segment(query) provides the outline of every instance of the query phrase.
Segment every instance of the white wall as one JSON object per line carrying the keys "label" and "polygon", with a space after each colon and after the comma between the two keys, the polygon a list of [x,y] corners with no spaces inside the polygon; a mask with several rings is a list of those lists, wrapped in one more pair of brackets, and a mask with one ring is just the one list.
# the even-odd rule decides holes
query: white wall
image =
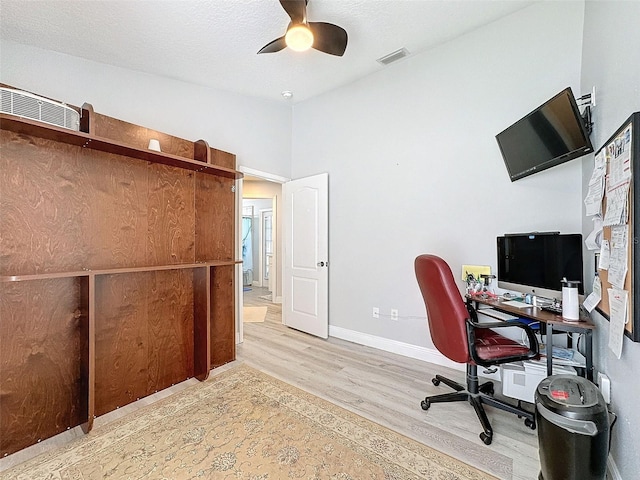
{"label": "white wall", "polygon": [[[587,1],[585,12],[582,83],[586,91],[595,85],[597,104],[593,111],[594,117],[594,132],[592,138],[595,148],[599,149],[633,112],[640,111],[640,8],[640,2],[597,2]],[[640,470],[640,434],[637,429],[640,424],[640,411],[637,404],[640,397],[640,343],[633,343],[628,338],[624,338],[622,357],[619,361],[607,347],[609,322],[595,312],[593,316],[598,328],[595,334],[595,369],[607,374],[611,379],[612,400],[611,409],[620,417],[613,430],[611,454],[618,472],[617,478],[626,479],[637,478]],[[593,166],[593,157],[583,160],[583,187],[585,194]],[[583,234],[588,233],[592,227],[592,221],[583,216]],[[584,269],[592,273],[594,263],[589,255],[590,263]],[[592,274],[586,286],[591,290]],[[636,196],[636,211],[638,205]]]}
{"label": "white wall", "polygon": [[238,164],[279,175],[290,177],[291,109],[289,105],[219,91],[179,81],[106,65],[79,58],[26,46],[3,40],[0,44],[0,82],[77,106],[86,102],[92,104],[96,112],[193,141],[203,138],[213,147],[236,154]]}
{"label": "white wall", "polygon": [[[581,163],[577,160],[511,184],[494,138],[496,134],[569,85],[579,95],[583,15],[584,4],[576,2],[547,2],[535,5],[425,53],[402,60],[361,81],[294,106],[292,179],[325,171],[329,173],[330,221],[330,325],[432,349],[424,308],[414,276],[413,259],[421,253],[436,253],[447,260],[458,277],[463,263],[496,265],[496,236],[509,232],[556,231],[571,233],[581,232]],[[400,318],[397,323],[384,316],[393,308],[399,309]],[[371,313],[373,305],[381,308],[381,319],[373,319]]]}

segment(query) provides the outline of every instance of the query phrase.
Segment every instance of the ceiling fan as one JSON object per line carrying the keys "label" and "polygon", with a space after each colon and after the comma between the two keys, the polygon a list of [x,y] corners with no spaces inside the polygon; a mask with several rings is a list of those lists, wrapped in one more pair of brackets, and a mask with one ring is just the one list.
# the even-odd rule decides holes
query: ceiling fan
{"label": "ceiling fan", "polygon": [[342,56],[346,50],[347,42],[347,32],[342,28],[333,24],[321,22],[308,22],[306,10],[308,0],[280,0],[280,3],[291,19],[285,35],[269,43],[259,50],[257,54],[277,52],[287,47],[295,51],[302,51],[313,48],[322,52],[337,56]]}

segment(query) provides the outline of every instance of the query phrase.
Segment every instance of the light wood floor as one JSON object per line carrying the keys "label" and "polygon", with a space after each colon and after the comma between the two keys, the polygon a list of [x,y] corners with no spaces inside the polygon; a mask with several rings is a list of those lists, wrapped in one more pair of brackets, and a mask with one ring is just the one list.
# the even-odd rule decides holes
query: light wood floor
{"label": "light wood floor", "polygon": [[[281,324],[281,307],[261,297],[267,294],[266,290],[255,287],[244,295],[245,306],[269,306],[265,323],[245,323],[244,328],[244,343],[238,346],[236,361],[210,372],[214,376],[240,363],[244,363],[416,440],[462,460],[502,479],[536,480],[539,472],[536,432],[529,429],[514,415],[487,407],[487,413],[494,429],[493,443],[486,447],[478,437],[481,428],[471,405],[462,402],[433,405],[427,413],[420,408],[420,402],[425,395],[451,391],[445,386],[434,387],[430,379],[438,373],[464,383],[464,373],[424,362],[333,338],[324,340],[287,328]],[[63,445],[84,433],[77,427],[64,433],[0,460],[0,472],[38,454]],[[96,419],[94,427],[110,422],[163,397],[197,383],[194,378]]]}
{"label": "light wood floor", "polygon": [[487,406],[486,410],[494,430],[493,444],[485,446],[478,436],[482,430],[471,405],[463,402],[435,404],[426,412],[421,409],[420,401],[427,395],[452,391],[442,384],[436,388],[430,381],[436,373],[464,383],[464,372],[458,371],[333,338],[324,340],[284,327],[281,323],[281,308],[260,297],[264,295],[260,288],[244,294],[245,305],[269,305],[266,323],[253,323],[244,325],[244,343],[238,347],[238,360],[416,440],[451,455],[503,479],[534,480],[538,478],[539,468],[537,434],[524,425],[523,420],[514,415]]}

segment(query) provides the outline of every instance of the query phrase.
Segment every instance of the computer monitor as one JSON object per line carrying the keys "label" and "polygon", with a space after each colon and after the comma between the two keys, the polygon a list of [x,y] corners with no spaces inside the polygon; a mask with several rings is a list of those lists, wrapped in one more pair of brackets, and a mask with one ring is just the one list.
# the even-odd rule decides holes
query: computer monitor
{"label": "computer monitor", "polygon": [[556,232],[509,234],[497,238],[498,287],[506,290],[515,291],[525,294],[529,293],[548,298],[561,298],[562,290],[561,282],[563,278],[574,281],[579,281],[579,293],[584,294],[583,277],[582,234],[560,234]]}

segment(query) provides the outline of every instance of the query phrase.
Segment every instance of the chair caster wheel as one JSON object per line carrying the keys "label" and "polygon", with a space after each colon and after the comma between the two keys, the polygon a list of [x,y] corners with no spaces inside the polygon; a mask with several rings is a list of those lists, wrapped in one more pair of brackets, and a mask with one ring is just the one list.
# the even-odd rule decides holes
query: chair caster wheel
{"label": "chair caster wheel", "polygon": [[428,410],[430,407],[430,401],[427,399],[426,399],[421,402],[421,408],[424,410]]}
{"label": "chair caster wheel", "polygon": [[526,426],[532,430],[534,430],[536,429],[536,425],[534,420],[531,420],[527,418],[524,422],[525,426]]}
{"label": "chair caster wheel", "polygon": [[432,382],[434,386],[438,386],[440,384],[440,380],[436,379],[438,378],[434,378],[433,377]]}
{"label": "chair caster wheel", "polygon": [[492,442],[492,436],[488,435],[484,432],[481,432],[479,436],[485,445],[490,445]]}

